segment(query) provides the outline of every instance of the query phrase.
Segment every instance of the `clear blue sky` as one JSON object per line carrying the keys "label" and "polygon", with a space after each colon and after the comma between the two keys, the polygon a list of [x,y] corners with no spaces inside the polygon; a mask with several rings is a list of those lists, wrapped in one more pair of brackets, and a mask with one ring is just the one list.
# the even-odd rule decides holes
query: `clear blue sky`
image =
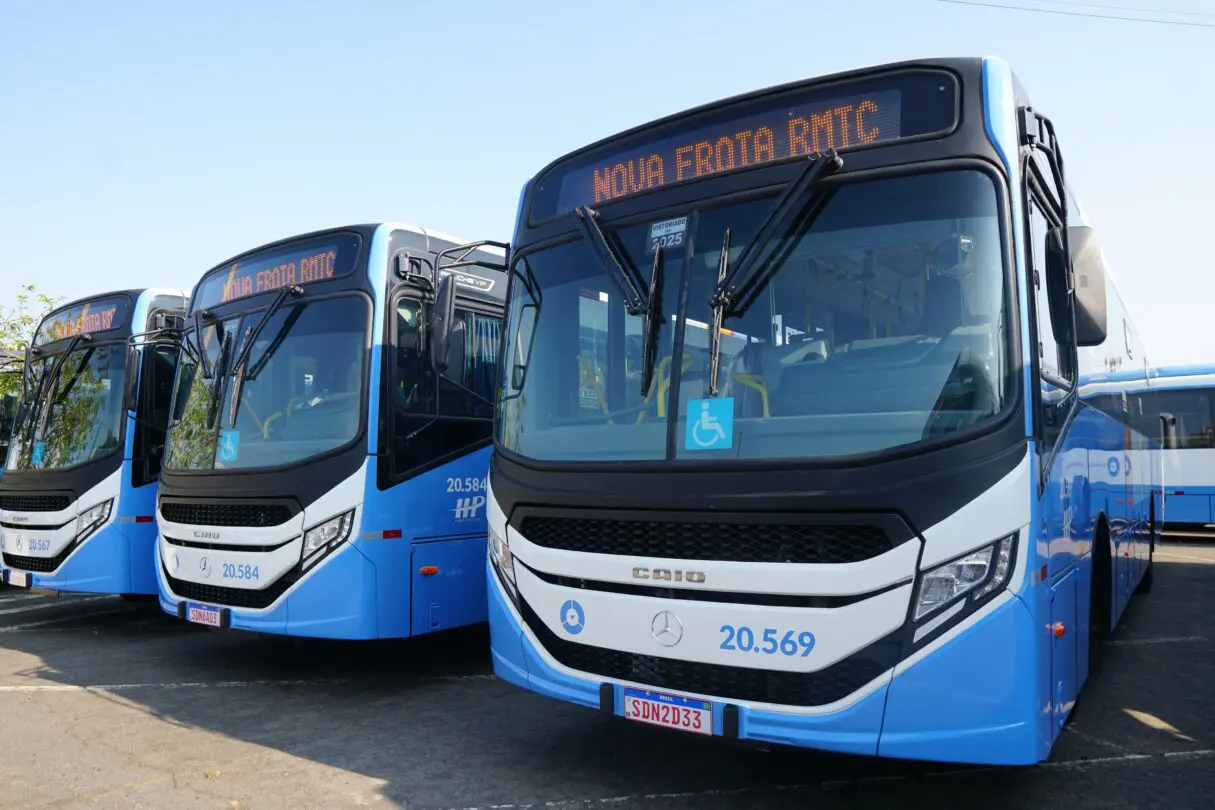
{"label": "clear blue sky", "polygon": [[[1072,184],[1102,233],[1116,276],[1156,363],[1215,361],[1215,346],[1205,339],[1215,297],[1210,247],[1215,119],[1215,27],[1184,27],[1021,12],[921,0],[753,3],[668,0],[509,3],[486,0],[256,0],[76,0],[40,0],[0,6],[0,302],[8,303],[19,284],[30,279],[52,294],[74,297],[114,288],[167,283],[189,289],[202,271],[241,250],[303,230],[362,221],[400,219],[463,237],[509,240],[521,184],[554,156],[612,132],[716,98],[821,73],[918,56],[997,55],[1010,61],[1038,106],[1058,124]],[[1104,6],[1203,10],[1208,16],[1155,16],[1215,26],[1215,7],[1205,0],[986,0],[1043,9],[1118,14]]]}

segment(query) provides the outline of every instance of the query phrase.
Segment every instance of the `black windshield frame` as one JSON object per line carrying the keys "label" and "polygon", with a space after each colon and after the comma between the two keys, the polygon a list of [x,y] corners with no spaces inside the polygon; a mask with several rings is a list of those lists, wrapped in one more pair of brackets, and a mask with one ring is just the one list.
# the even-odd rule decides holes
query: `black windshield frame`
{"label": "black windshield frame", "polygon": [[[4,475],[41,475],[70,473],[90,466],[125,459],[131,413],[127,407],[124,394],[132,373],[138,373],[138,364],[133,367],[125,338],[109,337],[80,343],[72,350],[71,355],[84,358],[90,350],[106,349],[118,358],[121,368],[118,413],[118,428],[114,447],[103,453],[73,464],[49,467],[25,466],[8,469],[8,454],[16,451],[19,442],[15,441],[19,429],[29,426],[31,449],[35,441],[33,434],[37,432],[48,404],[47,398],[55,395],[60,387],[76,373],[71,356],[65,358],[56,380],[52,381],[51,388],[38,391],[46,380],[40,375],[38,388],[30,388],[29,394],[41,394],[31,403],[37,410],[32,414],[24,411],[28,401],[23,397],[17,399],[13,428],[2,465]],[[73,339],[69,337],[40,346],[41,352],[35,361],[47,364],[41,374],[46,375],[65,352]],[[48,420],[47,427],[55,423],[53,413]]]}
{"label": "black windshield frame", "polygon": [[[348,453],[367,441],[371,387],[373,346],[377,301],[359,284],[313,293],[306,287],[303,296],[288,299],[279,309],[278,314],[286,316],[296,307],[313,306],[337,299],[357,299],[365,305],[366,317],[358,402],[359,426],[352,438],[341,445],[303,458],[276,465],[240,467],[217,467],[215,458],[219,435],[224,428],[234,390],[233,368],[214,367],[215,378],[220,386],[215,426],[216,438],[212,448],[210,467],[178,467],[169,465],[169,447],[172,442],[183,366],[194,365],[194,374],[201,375],[202,367],[184,355],[178,364],[174,382],[165,456],[162,466],[164,474],[177,477],[229,475],[261,475],[281,473]],[[237,299],[212,311],[214,317],[203,322],[203,330],[219,328],[221,337],[226,324],[235,323],[233,354],[243,345],[244,333],[241,328],[247,319],[258,317],[267,310],[278,292],[267,292],[253,296]],[[193,322],[189,319],[182,340],[195,341]],[[360,266],[356,261],[355,269],[341,280],[361,277]],[[256,362],[260,354],[250,354],[249,362]]]}
{"label": "black windshield frame", "polygon": [[[986,158],[959,156],[883,165],[877,160],[863,162],[869,164],[850,171],[847,162],[843,171],[823,181],[822,188],[830,189],[854,182],[878,180],[935,171],[978,170],[993,182],[1001,249],[1005,327],[1005,399],[998,415],[939,437],[874,452],[821,457],[732,459],[682,458],[670,452],[679,428],[678,419],[667,417],[667,453],[665,459],[619,460],[548,460],[528,457],[503,446],[500,437],[501,408],[495,410],[494,451],[510,461],[532,469],[561,471],[650,470],[659,467],[666,469],[742,471],[793,469],[838,469],[914,457],[971,442],[991,434],[1009,431],[1008,441],[1024,439],[1023,421],[1025,405],[1023,331],[1020,297],[1024,282],[1018,276],[1014,253],[1014,225],[1008,177],[1003,167]],[[601,227],[610,234],[644,221],[681,216],[698,207],[725,206],[766,197],[774,199],[794,168],[788,164],[774,170],[770,167],[724,177],[711,178],[611,204],[614,217],[604,217]],[[541,237],[517,249],[512,256],[512,268],[539,252],[582,239],[573,227],[550,237],[548,228],[539,230]],[[514,324],[509,323],[516,294],[517,272],[511,271],[506,292],[506,307],[499,367],[504,392]],[[678,401],[678,381],[672,383],[671,401]],[[687,312],[687,301],[681,303],[681,312]]]}

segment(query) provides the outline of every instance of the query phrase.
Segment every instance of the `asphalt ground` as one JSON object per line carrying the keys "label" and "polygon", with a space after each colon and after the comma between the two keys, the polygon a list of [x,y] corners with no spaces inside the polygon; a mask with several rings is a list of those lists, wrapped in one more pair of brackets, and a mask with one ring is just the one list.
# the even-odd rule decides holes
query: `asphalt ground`
{"label": "asphalt ground", "polygon": [[1032,808],[1211,808],[1215,798],[1215,545],[1186,542],[1159,546],[1154,592],[1136,599],[1110,643],[1105,670],[1084,696],[1048,763],[1024,769],[973,768],[884,761],[786,749],[763,751],[629,723],[521,691],[491,676],[484,626],[435,638],[365,644],[265,638],[192,626],[160,613],[155,604],[134,604],[110,597],[48,596],[0,588],[0,808],[216,808],[220,809],[373,807],[412,810],[560,808],[617,808],[621,810],[933,807]]}

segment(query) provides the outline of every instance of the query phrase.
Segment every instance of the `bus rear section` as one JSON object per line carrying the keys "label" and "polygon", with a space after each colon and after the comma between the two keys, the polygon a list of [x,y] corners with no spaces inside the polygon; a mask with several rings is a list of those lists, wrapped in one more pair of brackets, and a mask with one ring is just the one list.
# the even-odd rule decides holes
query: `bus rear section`
{"label": "bus rear section", "polygon": [[[22,374],[22,388],[4,473],[0,480],[0,527],[6,583],[17,587],[136,596],[154,594],[155,498],[176,355],[172,335],[184,312],[183,291],[156,288],[115,292],[74,302],[48,314],[38,327]],[[158,345],[144,345],[139,339],[150,334],[162,335]]]}
{"label": "bus rear section", "polygon": [[999,59],[957,59],[901,63],[768,89],[647,124],[555,160],[521,194],[511,261],[494,450],[490,465],[488,580],[494,672],[520,687],[628,720],[698,734],[886,757],[991,764],[1027,764],[1046,759],[1089,674],[1091,661],[1150,566],[1153,505],[1159,493],[1150,474],[1106,473],[1110,456],[1147,447],[1126,410],[1100,410],[1079,398],[1079,389],[1110,355],[1143,358],[1095,239],[1064,180],[1058,138]]}
{"label": "bus rear section", "polygon": [[[349,639],[405,637],[484,621],[485,486],[492,412],[485,397],[492,388],[502,297],[501,269],[470,272],[455,240],[406,224],[382,223],[303,234],[254,249],[207,271],[192,294],[158,511],[160,531],[156,554],[162,610],[199,625],[285,635]],[[436,320],[448,325],[445,352],[434,350]]]}

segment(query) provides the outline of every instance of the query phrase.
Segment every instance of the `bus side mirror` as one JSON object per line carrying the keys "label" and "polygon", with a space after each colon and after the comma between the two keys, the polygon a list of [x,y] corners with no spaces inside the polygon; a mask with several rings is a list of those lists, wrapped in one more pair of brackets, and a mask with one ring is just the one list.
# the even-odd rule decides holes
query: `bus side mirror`
{"label": "bus side mirror", "polygon": [[462,330],[462,323],[457,323],[455,317],[455,300],[456,286],[454,278],[449,273],[440,280],[431,319],[429,339],[430,358],[432,366],[438,374],[442,374],[450,367],[462,368],[464,344]]}
{"label": "bus side mirror", "polygon": [[1162,425],[1162,445],[1163,449],[1177,449],[1176,430],[1176,418],[1172,413],[1163,412],[1159,415]]}
{"label": "bus side mirror", "polygon": [[133,348],[128,348],[124,389],[124,408],[129,411],[135,411],[138,416],[138,389],[141,373],[139,352]]}
{"label": "bus side mirror", "polygon": [[1101,345],[1105,341],[1107,333],[1106,280],[1104,259],[1095,230],[1088,226],[1073,226],[1068,228],[1068,236],[1074,281],[1075,318],[1076,340],[1078,347],[1089,347]]}

